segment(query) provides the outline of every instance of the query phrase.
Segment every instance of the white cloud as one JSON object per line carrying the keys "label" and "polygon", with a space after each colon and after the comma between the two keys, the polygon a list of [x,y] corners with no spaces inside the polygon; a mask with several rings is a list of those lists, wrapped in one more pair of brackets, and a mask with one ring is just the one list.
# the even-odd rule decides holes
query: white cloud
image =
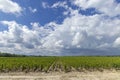
{"label": "white cloud", "polygon": [[50,7],[47,2],[42,2],[42,7],[45,8],[50,8]]}
{"label": "white cloud", "polygon": [[29,29],[27,26],[19,24],[14,21],[1,21],[1,24],[6,25],[8,26],[8,30],[7,30],[0,32],[1,38],[0,36],[0,41],[1,47],[0,45],[0,50],[6,52],[6,51],[14,53],[30,53],[28,54],[39,53],[37,52],[42,53],[46,51],[42,51],[45,49],[42,49],[42,38],[46,37],[52,30],[50,29],[52,28],[46,28],[46,29],[38,24],[39,23],[31,23],[32,27],[32,29]]}
{"label": "white cloud", "polygon": [[67,2],[66,1],[62,2],[60,1],[55,3],[50,7],[52,8],[65,7],[67,8],[68,6],[67,7]]}
{"label": "white cloud", "polygon": [[114,0],[108,0],[110,1],[104,0],[75,0],[71,2],[74,2],[72,3],[79,7],[83,9],[94,8],[98,11],[106,15],[111,16],[115,16],[120,15],[120,4],[118,3]]}
{"label": "white cloud", "polygon": [[[31,53],[32,55],[34,50],[37,53],[43,54],[50,52],[48,53],[53,53],[52,55],[59,53],[59,56],[65,49],[65,52],[71,50],[74,52],[74,49],[95,49],[99,50],[107,48],[116,48],[115,44],[116,45],[119,44],[120,30],[119,26],[120,24],[120,20],[117,18],[113,19],[109,18],[107,19],[103,16],[102,15],[84,16],[78,13],[74,13],[74,15],[72,15],[64,20],[62,24],[56,24],[55,22],[51,22],[43,26],[41,26],[38,22],[32,23],[31,22],[32,28],[33,29],[29,29],[27,26],[19,24],[14,21],[1,21],[1,23],[8,26],[8,29],[9,30],[0,32],[1,38],[0,36],[0,41],[1,47],[0,45],[0,50],[5,50],[2,48],[6,48],[4,49],[8,50],[10,49],[14,51],[10,51],[15,53],[18,51],[26,53]],[[50,55],[52,54],[47,54]],[[78,51],[79,53],[79,50]]]}
{"label": "white cloud", "polygon": [[[67,5],[65,2],[66,7],[66,10],[70,13],[65,15],[69,15],[69,16],[65,18],[61,24],[58,24],[54,22],[51,22],[42,26],[37,22],[31,22],[32,29],[29,29],[28,26],[23,25],[18,23],[14,21],[1,21],[1,23],[8,26],[8,30],[0,32],[1,37],[0,38],[0,50],[4,51],[8,50],[8,51],[16,53],[18,52],[34,54],[34,53],[38,54],[39,53],[45,55],[45,54],[52,55],[65,55],[62,53],[68,53],[73,54],[77,53],[81,54],[85,54],[84,52],[92,54],[93,51],[95,54],[103,52],[108,52],[108,53],[113,51],[117,53],[119,50],[120,52],[119,46],[120,48],[120,19],[116,17],[112,18],[111,17],[114,13],[116,16],[116,13],[112,12],[109,14],[105,12],[104,13],[105,15],[101,14],[98,14],[86,16],[79,13],[79,10],[75,10],[70,7],[67,6]],[[86,9],[88,5],[85,6],[82,4],[86,1],[81,0],[77,0],[79,1],[76,3],[74,4],[78,5],[78,3],[84,6],[81,7]],[[53,4],[55,8],[60,7],[64,7],[63,4],[61,3],[58,2],[58,3]],[[101,0],[99,3],[99,5],[95,5],[95,3],[94,6],[96,6],[100,8],[101,7],[100,5],[104,5],[105,3],[102,4]],[[92,5],[93,7],[93,4],[93,3],[89,3],[90,8]],[[97,2],[93,0],[88,0],[91,1],[92,1],[97,4]],[[110,16],[106,17],[106,15],[109,15],[110,15]],[[83,1],[82,3],[81,3],[78,2]],[[113,5],[113,2],[110,4]]]}
{"label": "white cloud", "polygon": [[77,34],[76,32],[74,36],[71,44],[76,46],[77,47],[82,47],[80,45],[81,41],[82,43],[85,38],[85,35],[84,35],[79,32],[77,32]]}
{"label": "white cloud", "polygon": [[119,48],[120,46],[120,37],[116,38],[116,40],[114,42],[114,46]]}
{"label": "white cloud", "polygon": [[57,8],[62,7],[66,9],[70,9],[69,8],[67,4],[67,1],[59,1],[55,3],[51,5],[50,5],[46,2],[42,2],[43,9],[44,8]]}
{"label": "white cloud", "polygon": [[5,13],[11,13],[16,14],[17,13],[21,13],[22,9],[19,4],[18,4],[12,0],[0,0],[0,11],[4,12]]}
{"label": "white cloud", "polygon": [[[114,47],[114,41],[118,36],[119,38],[120,29],[119,27],[120,23],[119,19],[109,19],[111,18],[105,19],[105,17],[104,16],[98,15],[89,16],[85,16],[78,14],[76,14],[70,17],[65,19],[61,25],[57,25],[55,31],[51,32],[46,38],[44,38],[43,46],[46,48],[60,48],[60,50],[65,48],[66,49],[78,48],[82,49],[102,49],[112,47]],[[58,43],[59,41],[59,44],[57,45],[54,43]]]}
{"label": "white cloud", "polygon": [[31,7],[29,7],[29,9],[32,13],[36,13],[37,11],[37,9],[35,7],[34,9]]}
{"label": "white cloud", "polygon": [[43,9],[44,8],[55,9],[60,8],[64,8],[65,10],[63,13],[62,11],[63,15],[73,15],[74,14],[74,10],[70,7],[68,6],[67,1],[59,1],[55,3],[51,5],[50,5],[46,2],[42,2]]}

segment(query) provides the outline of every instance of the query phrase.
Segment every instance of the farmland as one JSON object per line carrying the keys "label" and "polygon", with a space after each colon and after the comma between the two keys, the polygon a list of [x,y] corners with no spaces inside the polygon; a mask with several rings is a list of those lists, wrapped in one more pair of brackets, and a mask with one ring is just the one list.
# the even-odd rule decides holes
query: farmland
{"label": "farmland", "polygon": [[39,57],[41,58],[37,57],[1,57],[0,60],[0,70],[1,72],[5,72],[12,71],[12,72],[17,71],[26,71],[24,72],[31,71],[38,71],[36,70],[41,71],[47,71],[47,70],[55,60],[57,58],[51,57]]}
{"label": "farmland", "polygon": [[107,70],[113,69],[118,70],[120,69],[120,57],[93,57],[87,56],[89,57],[85,56],[87,57],[77,56],[78,57],[73,56],[75,57],[0,57],[0,72],[45,72],[56,71],[69,72],[74,70],[77,71],[85,71],[83,70],[93,71],[95,70],[102,71],[106,69]]}

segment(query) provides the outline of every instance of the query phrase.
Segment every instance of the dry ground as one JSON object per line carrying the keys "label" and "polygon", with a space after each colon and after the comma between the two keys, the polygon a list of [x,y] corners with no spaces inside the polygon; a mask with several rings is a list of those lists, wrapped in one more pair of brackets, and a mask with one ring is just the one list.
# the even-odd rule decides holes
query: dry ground
{"label": "dry ground", "polygon": [[43,73],[35,73],[37,72],[25,73],[22,72],[16,73],[17,72],[13,73],[0,73],[0,80],[120,80],[120,71],[105,71],[101,72],[97,71],[91,72],[85,71],[87,72],[79,72],[75,71],[77,72],[71,72],[67,73],[61,72],[57,72]]}

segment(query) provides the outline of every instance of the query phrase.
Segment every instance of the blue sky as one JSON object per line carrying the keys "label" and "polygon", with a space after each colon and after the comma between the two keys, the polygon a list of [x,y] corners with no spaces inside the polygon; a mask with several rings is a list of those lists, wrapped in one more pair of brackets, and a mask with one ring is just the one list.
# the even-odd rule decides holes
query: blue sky
{"label": "blue sky", "polygon": [[[65,10],[64,8],[60,7],[56,9],[57,8],[43,8],[42,3],[47,3],[47,5],[51,6],[55,3],[59,2],[59,1],[61,2],[65,0],[53,0],[49,1],[51,0],[39,0],[41,1],[37,0],[34,1],[30,0],[24,0],[26,1],[20,0],[15,0],[13,1],[17,3],[21,6],[23,6],[21,7],[25,9],[21,12],[21,15],[16,16],[13,14],[6,14],[3,12],[0,13],[1,17],[0,16],[0,20],[7,20],[11,21],[14,20],[19,23],[22,24],[30,26],[30,23],[33,22],[38,22],[42,25],[44,25],[52,21],[53,21],[59,24],[63,22],[63,21],[66,17],[67,16],[63,15],[63,13]],[[79,12],[84,15],[90,15],[95,14],[97,13],[94,8],[90,8],[85,10],[80,10]],[[68,3],[67,5],[71,6],[73,9],[78,9],[78,7],[73,5],[71,5],[70,1],[68,1],[66,0]],[[33,9],[37,9],[37,11],[35,13],[31,12],[29,8],[31,7]]]}
{"label": "blue sky", "polygon": [[[62,13],[64,10],[64,8],[53,9],[43,8],[42,4],[43,2],[50,3],[47,5],[51,5],[55,3],[56,2],[58,1],[54,0],[51,0],[53,1],[47,0],[33,0],[35,1],[29,0],[23,0],[25,1],[21,0],[14,0],[14,2],[16,2],[26,10],[22,11],[20,16],[16,16],[12,14],[6,14],[2,12],[0,14],[1,15],[0,20],[7,20],[5,19],[12,21],[10,20],[15,20],[17,22],[22,24],[29,25],[31,21],[32,22],[38,22],[42,25],[46,25],[45,24],[50,22],[53,21],[58,22],[56,23],[61,23],[65,17],[65,16],[62,15]],[[37,9],[38,10],[34,13],[29,10],[29,6],[30,7],[33,9]],[[59,0],[61,1],[63,0]]]}
{"label": "blue sky", "polygon": [[2,52],[6,52],[19,54],[36,55],[59,55],[57,56],[66,55],[120,55],[120,23],[120,0],[67,0],[0,0],[0,36],[1,34],[0,41],[0,51]]}

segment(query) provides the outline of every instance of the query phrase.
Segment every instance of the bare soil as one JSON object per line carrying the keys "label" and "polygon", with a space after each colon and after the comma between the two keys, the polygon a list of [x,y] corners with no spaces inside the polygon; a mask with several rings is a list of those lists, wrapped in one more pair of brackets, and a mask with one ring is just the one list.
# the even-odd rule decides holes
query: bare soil
{"label": "bare soil", "polygon": [[67,72],[69,73],[61,72],[52,72],[46,73],[42,72],[44,73],[40,72],[32,72],[26,73],[20,72],[4,73],[0,73],[0,80],[120,80],[120,71],[102,71],[104,72],[97,71],[89,72],[91,71],[79,72],[75,71],[73,72]]}

